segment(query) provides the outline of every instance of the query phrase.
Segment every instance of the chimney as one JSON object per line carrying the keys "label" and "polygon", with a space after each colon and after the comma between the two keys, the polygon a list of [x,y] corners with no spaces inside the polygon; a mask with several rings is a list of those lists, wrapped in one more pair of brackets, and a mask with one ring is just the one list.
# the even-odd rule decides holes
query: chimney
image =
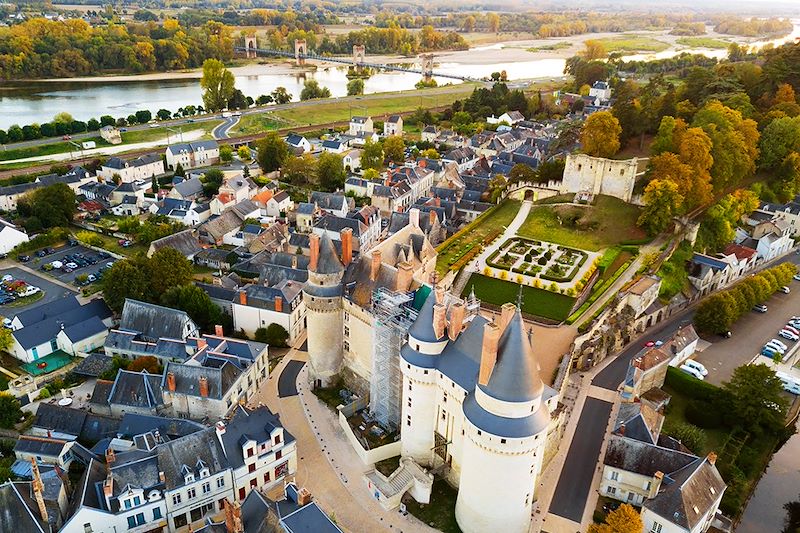
{"label": "chimney", "polygon": [[280,296],[276,296],[274,299],[274,308],[275,312],[282,312],[283,304],[283,298]]}
{"label": "chimney", "polygon": [[309,271],[316,271],[319,257],[319,253],[320,239],[319,235],[315,234],[311,234],[309,240],[310,254]]}
{"label": "chimney", "polygon": [[437,219],[437,214],[435,210],[430,210],[429,213],[429,222],[430,226],[432,226],[436,223]]}
{"label": "chimney", "polygon": [[352,253],[353,249],[352,244],[352,236],[353,232],[351,228],[345,228],[341,230],[340,234],[342,253],[342,263],[346,268],[352,260]]}
{"label": "chimney", "polygon": [[434,200],[436,208],[437,207],[441,207],[441,199],[438,197],[437,196]]}
{"label": "chimney", "polygon": [[176,390],[176,385],[175,376],[173,372],[168,372],[166,378],[167,383],[167,387],[170,392],[175,392]]}
{"label": "chimney", "polygon": [[39,511],[41,519],[46,523],[49,522],[49,518],[45,504],[43,493],[44,488],[43,484],[35,457],[31,457],[31,462],[33,477],[32,487]]}
{"label": "chimney", "polygon": [[159,483],[164,484],[166,483],[165,473],[163,471],[159,471],[158,475],[159,477]]}
{"label": "chimney", "polygon": [[207,378],[204,376],[199,376],[199,392],[200,396],[204,398],[208,397],[209,391]]}
{"label": "chimney", "polygon": [[198,351],[199,351],[207,347],[207,342],[206,340],[202,338],[198,338],[197,341],[197,347]]}
{"label": "chimney", "polygon": [[115,453],[113,448],[109,447],[106,451],[105,454],[106,464],[109,471],[112,465],[115,461]]}
{"label": "chimney", "polygon": [[419,217],[420,213],[418,208],[413,208],[408,211],[409,213],[409,225],[413,227],[419,228]]}
{"label": "chimney", "polygon": [[239,502],[230,503],[226,498],[224,501],[225,522],[226,532],[229,533],[242,533],[244,529],[241,517],[241,510]]}
{"label": "chimney", "polygon": [[[444,304],[444,294],[445,292],[443,288],[439,286],[435,286],[434,291],[435,299],[436,303]],[[435,276],[435,271],[434,274]]]}
{"label": "chimney", "polygon": [[413,268],[410,262],[405,261],[397,264],[396,291],[408,291],[411,285],[413,277]]}
{"label": "chimney", "polygon": [[707,460],[709,464],[713,466],[715,463],[717,459],[717,454],[714,452],[710,452],[707,457]]}
{"label": "chimney", "polygon": [[215,427],[217,435],[221,437],[221,436],[225,434],[226,430],[226,427],[224,422],[220,420],[216,423]]}
{"label": "chimney", "polygon": [[465,307],[463,303],[459,301],[451,305],[450,310],[450,319],[448,327],[449,338],[455,342],[463,328],[463,324],[465,316]]}
{"label": "chimney", "polygon": [[433,315],[433,328],[437,340],[444,337],[447,323],[446,318],[446,306],[441,303],[434,304]]}
{"label": "chimney", "polygon": [[623,423],[619,426],[618,431],[618,432],[621,436],[625,436],[626,427],[625,423]]}
{"label": "chimney", "polygon": [[373,250],[371,256],[370,281],[376,281],[380,270],[381,264],[381,250]]}
{"label": "chimney", "polygon": [[498,345],[501,332],[497,324],[490,322],[485,325],[484,328],[482,343],[482,350],[480,364],[478,384],[482,385],[487,385],[496,362]]}
{"label": "chimney", "polygon": [[312,497],[311,493],[307,488],[303,487],[298,492],[298,505],[302,507],[306,505],[312,501]]}
{"label": "chimney", "polygon": [[507,302],[502,305],[501,310],[500,322],[499,326],[500,326],[501,333],[505,331],[506,328],[511,321],[516,311],[516,306],[512,303]]}
{"label": "chimney", "polygon": [[215,325],[215,336],[224,336],[224,334],[223,327],[220,325]]}
{"label": "chimney", "polygon": [[298,265],[298,261],[297,256],[296,254],[292,256],[291,262],[291,266],[293,269],[297,269]]}

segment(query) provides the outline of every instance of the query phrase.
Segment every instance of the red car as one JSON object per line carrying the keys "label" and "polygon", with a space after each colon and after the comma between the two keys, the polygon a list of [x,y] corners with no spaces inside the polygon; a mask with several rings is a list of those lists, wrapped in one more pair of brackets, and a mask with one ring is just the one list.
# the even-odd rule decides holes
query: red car
{"label": "red car", "polygon": [[67,140],[71,140],[72,137],[69,135],[65,135],[61,138],[66,141]]}
{"label": "red car", "polygon": [[646,345],[643,346],[648,347],[654,347],[656,343],[655,342],[651,340],[644,344]]}

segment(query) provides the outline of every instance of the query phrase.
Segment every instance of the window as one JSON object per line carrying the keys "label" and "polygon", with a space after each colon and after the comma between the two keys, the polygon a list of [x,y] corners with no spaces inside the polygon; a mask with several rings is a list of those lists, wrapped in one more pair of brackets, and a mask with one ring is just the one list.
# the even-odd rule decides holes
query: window
{"label": "window", "polygon": [[275,460],[278,460],[282,458],[282,450],[278,450],[275,455]]}
{"label": "window", "polygon": [[141,499],[138,495],[133,498],[133,502],[134,506],[137,506],[141,504]]}
{"label": "window", "polygon": [[133,516],[128,516],[127,519],[128,529],[132,529],[136,527],[135,517]]}
{"label": "window", "polygon": [[506,440],[505,438],[501,438],[501,444],[506,444]]}
{"label": "window", "polygon": [[281,443],[281,435],[279,434],[275,436],[274,442],[276,445]]}
{"label": "window", "polygon": [[136,524],[139,525],[139,526],[144,524],[145,522],[145,520],[144,513],[139,513],[135,515],[136,520]]}
{"label": "window", "polygon": [[225,485],[225,481],[224,477],[219,477],[217,480],[217,487],[220,488],[224,487]]}
{"label": "window", "polygon": [[158,507],[153,510],[153,520],[158,520],[162,518],[162,514],[161,509],[162,508]]}
{"label": "window", "polygon": [[126,509],[130,509],[132,506],[132,501],[129,499],[125,499],[124,502],[124,508]]}
{"label": "window", "polygon": [[268,472],[264,474],[264,481],[265,483],[269,483],[270,481],[270,472]]}
{"label": "window", "polygon": [[187,491],[187,499],[192,499],[196,497],[196,492],[195,488],[189,488]]}
{"label": "window", "polygon": [[344,341],[343,343],[343,347],[344,351],[349,352],[350,350],[350,346],[348,341]]}
{"label": "window", "polygon": [[619,473],[616,471],[612,471],[611,474],[610,479],[614,481],[618,481],[619,477]]}
{"label": "window", "polygon": [[255,488],[257,485],[257,479],[255,478],[251,480],[249,484],[251,488]]}
{"label": "window", "polygon": [[446,403],[447,401],[447,394],[443,394],[443,403]]}
{"label": "window", "polygon": [[253,472],[255,471],[256,467],[255,463],[252,463],[248,465],[248,472],[252,473]]}
{"label": "window", "polygon": [[172,498],[173,502],[173,505],[179,505],[182,501],[182,499],[181,494],[174,494]]}
{"label": "window", "polygon": [[481,430],[477,430],[477,433],[479,436],[482,435],[482,431]]}
{"label": "window", "polygon": [[84,533],[93,533],[91,523],[86,523],[83,525],[84,529]]}
{"label": "window", "polygon": [[446,420],[446,412],[444,411],[442,411],[441,416],[441,420]]}
{"label": "window", "polygon": [[211,487],[210,483],[206,482],[202,484],[202,492],[205,494],[211,491]]}
{"label": "window", "polygon": [[345,337],[349,337],[350,331],[348,326],[345,326],[344,329],[344,335]]}
{"label": "window", "polygon": [[244,500],[245,496],[245,488],[243,487],[239,489],[239,498],[240,500]]}
{"label": "window", "polygon": [[255,448],[248,448],[247,453],[247,457],[251,457],[253,456],[255,452]]}
{"label": "window", "polygon": [[608,486],[607,489],[607,493],[612,495],[616,494],[616,487]]}
{"label": "window", "polygon": [[411,416],[409,415],[407,415],[407,426],[410,426],[411,424]]}
{"label": "window", "polygon": [[202,509],[199,507],[190,511],[191,519],[192,522],[199,521],[202,517]]}
{"label": "window", "polygon": [[661,533],[662,527],[663,526],[659,523],[654,521],[651,527],[650,532],[653,533]]}

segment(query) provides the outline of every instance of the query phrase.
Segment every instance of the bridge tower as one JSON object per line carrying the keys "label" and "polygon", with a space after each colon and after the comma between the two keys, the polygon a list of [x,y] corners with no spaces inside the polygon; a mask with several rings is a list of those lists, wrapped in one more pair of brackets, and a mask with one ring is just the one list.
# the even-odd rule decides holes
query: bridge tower
{"label": "bridge tower", "polygon": [[294,43],[295,51],[295,58],[297,66],[301,66],[305,65],[305,57],[304,57],[307,53],[307,47],[305,39],[296,39]]}
{"label": "bridge tower", "polygon": [[245,42],[246,56],[248,58],[256,58],[257,54],[256,50],[258,46],[257,45],[257,40],[255,35],[246,35],[244,38]]}
{"label": "bridge tower", "polygon": [[430,82],[432,78],[433,72],[434,63],[433,62],[434,58],[434,54],[421,54],[422,65],[423,81]]}
{"label": "bridge tower", "polygon": [[365,45],[353,45],[353,65],[355,69],[359,71],[363,68],[363,64],[365,61]]}

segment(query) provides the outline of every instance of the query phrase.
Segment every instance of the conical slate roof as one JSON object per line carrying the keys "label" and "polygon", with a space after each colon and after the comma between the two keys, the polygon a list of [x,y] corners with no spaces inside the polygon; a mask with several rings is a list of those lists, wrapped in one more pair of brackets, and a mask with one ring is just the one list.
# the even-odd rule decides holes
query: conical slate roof
{"label": "conical slate roof", "polygon": [[338,256],[334,245],[327,232],[324,232],[320,240],[319,256],[315,272],[319,274],[332,274],[339,273],[344,271],[344,267]]}
{"label": "conical slate roof", "polygon": [[427,297],[418,314],[417,318],[408,331],[409,335],[415,339],[422,342],[435,342],[439,340],[436,336],[433,326],[433,313],[436,302],[436,298],[435,291],[431,291]]}
{"label": "conical slate roof", "polygon": [[490,396],[499,400],[510,402],[524,402],[533,400],[543,393],[544,385],[539,375],[538,366],[534,357],[531,342],[525,330],[521,313],[518,309],[500,338],[496,363],[486,386],[481,386],[482,390]]}

